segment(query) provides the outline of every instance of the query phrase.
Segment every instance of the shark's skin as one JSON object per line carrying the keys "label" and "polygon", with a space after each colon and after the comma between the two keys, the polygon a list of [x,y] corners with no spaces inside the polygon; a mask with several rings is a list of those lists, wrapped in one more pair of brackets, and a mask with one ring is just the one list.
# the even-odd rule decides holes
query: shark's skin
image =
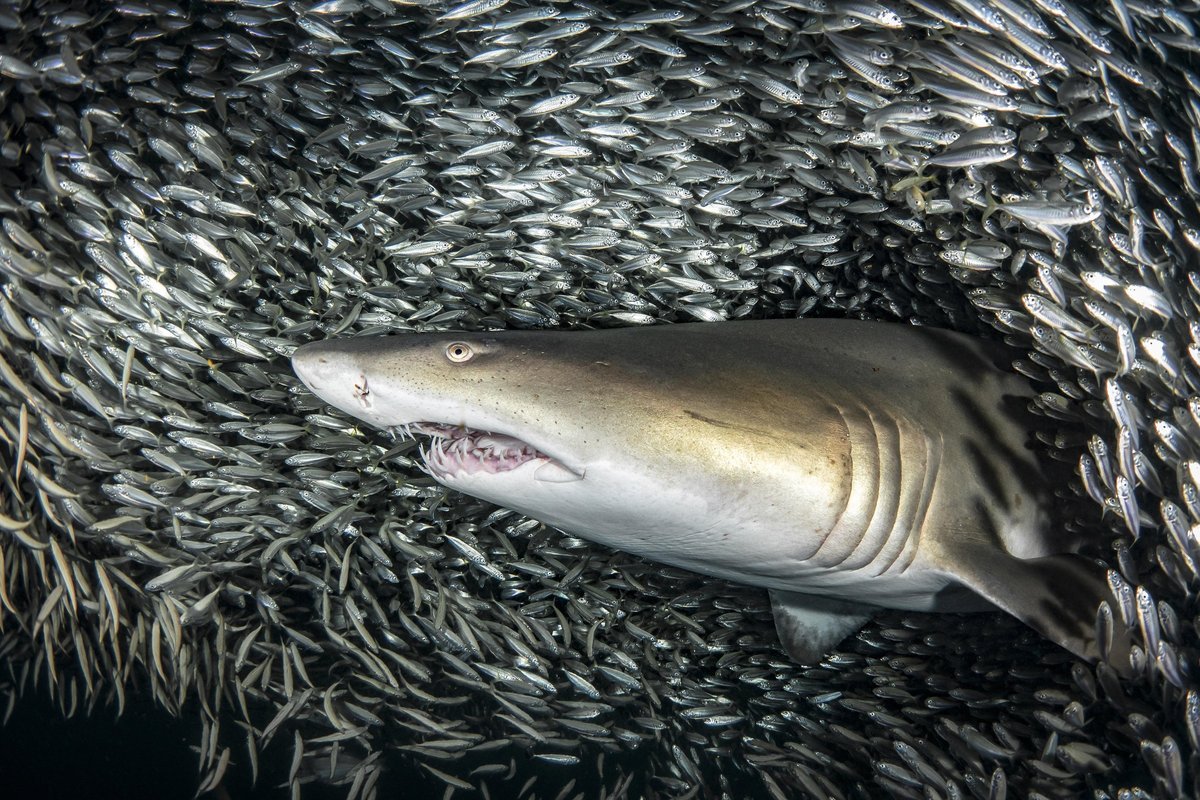
{"label": "shark's skin", "polygon": [[[384,429],[422,421],[501,434],[511,456],[524,442],[538,453],[511,469],[432,455],[426,464],[444,486],[499,504],[598,543],[689,570],[769,589],[782,642],[801,664],[816,661],[880,607],[929,611],[1006,610],[1080,657],[1097,659],[1096,612],[1102,599],[1117,610],[1100,565],[1074,553],[1078,546],[1050,517],[1052,480],[1029,445],[1033,422],[1025,411],[1032,392],[1022,379],[1004,370],[990,344],[962,334],[905,325],[843,320],[775,320],[610,330],[424,334],[333,340],[303,346],[292,355],[295,372],[316,395],[346,413]],[[1119,659],[1123,628],[1119,616],[1113,646]]]}

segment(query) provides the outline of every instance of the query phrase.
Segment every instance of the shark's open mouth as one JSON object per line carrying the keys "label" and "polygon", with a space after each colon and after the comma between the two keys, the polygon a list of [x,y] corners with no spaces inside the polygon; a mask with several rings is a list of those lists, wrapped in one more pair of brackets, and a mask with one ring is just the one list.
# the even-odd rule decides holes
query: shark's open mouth
{"label": "shark's open mouth", "polygon": [[420,452],[428,471],[434,478],[448,478],[457,474],[496,473],[508,472],[530,461],[542,460],[545,464],[535,475],[540,481],[561,482],[582,477],[528,443],[508,435],[441,423],[417,422],[397,427],[396,433],[406,436],[424,435],[430,437],[428,444],[421,447]]}

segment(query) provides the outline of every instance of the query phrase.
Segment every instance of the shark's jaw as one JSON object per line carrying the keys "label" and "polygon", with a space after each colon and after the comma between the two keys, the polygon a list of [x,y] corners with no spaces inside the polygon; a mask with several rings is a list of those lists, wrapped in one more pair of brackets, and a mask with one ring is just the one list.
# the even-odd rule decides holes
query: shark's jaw
{"label": "shark's jaw", "polygon": [[416,422],[392,427],[393,433],[407,437],[425,436],[429,440],[419,450],[426,471],[438,481],[449,484],[457,478],[491,475],[513,472],[527,465],[531,466],[533,480],[545,483],[565,483],[580,480],[585,476],[582,468],[571,469],[527,442],[510,435],[471,428],[466,426],[432,422]]}

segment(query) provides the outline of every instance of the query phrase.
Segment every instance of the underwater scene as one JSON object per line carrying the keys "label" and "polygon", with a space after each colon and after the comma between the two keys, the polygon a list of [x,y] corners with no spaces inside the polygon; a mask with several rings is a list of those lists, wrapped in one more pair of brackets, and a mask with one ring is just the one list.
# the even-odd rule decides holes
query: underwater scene
{"label": "underwater scene", "polygon": [[227,2],[0,0],[0,792],[4,797],[239,798],[1081,798],[1131,800],[1200,797],[1200,5],[1192,0],[665,0],[655,3],[572,0],[231,0]]}

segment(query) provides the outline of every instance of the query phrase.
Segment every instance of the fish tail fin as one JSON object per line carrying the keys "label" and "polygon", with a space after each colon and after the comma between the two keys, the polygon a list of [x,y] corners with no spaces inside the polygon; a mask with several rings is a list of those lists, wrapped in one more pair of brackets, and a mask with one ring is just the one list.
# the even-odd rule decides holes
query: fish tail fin
{"label": "fish tail fin", "polygon": [[1001,204],[997,203],[990,195],[986,199],[986,208],[981,218],[980,227],[982,228],[990,217],[997,211],[1001,209]]}

